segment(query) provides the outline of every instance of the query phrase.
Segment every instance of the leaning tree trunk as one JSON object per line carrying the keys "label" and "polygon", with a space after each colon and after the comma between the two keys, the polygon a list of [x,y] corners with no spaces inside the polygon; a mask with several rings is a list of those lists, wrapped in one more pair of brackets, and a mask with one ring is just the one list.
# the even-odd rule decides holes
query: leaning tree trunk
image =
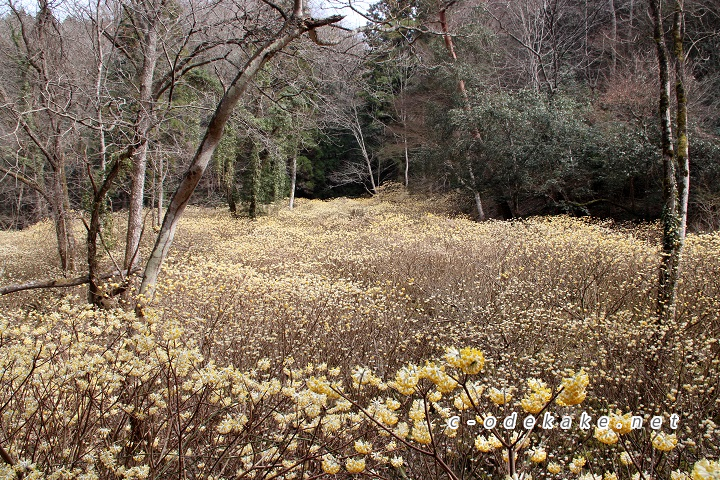
{"label": "leaning tree trunk", "polygon": [[190,198],[206,168],[221,138],[225,126],[234,108],[255,75],[274,55],[304,33],[339,21],[344,17],[337,15],[318,20],[302,18],[302,1],[296,0],[293,12],[276,36],[260,48],[248,61],[239,72],[220,101],[206,129],[205,134],[185,174],[170,201],[155,245],[146,266],[140,290],[141,298],[137,311],[142,316],[142,305],[152,299],[160,269],[172,243],[178,223]]}

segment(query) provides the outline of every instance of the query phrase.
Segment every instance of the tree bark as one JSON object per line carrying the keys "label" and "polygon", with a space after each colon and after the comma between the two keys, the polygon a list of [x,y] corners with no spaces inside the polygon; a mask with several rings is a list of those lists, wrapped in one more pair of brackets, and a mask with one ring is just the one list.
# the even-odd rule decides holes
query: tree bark
{"label": "tree bark", "polygon": [[[357,105],[353,104],[352,107],[352,115],[350,128],[351,128],[353,135],[359,147],[365,164],[365,168],[367,171],[367,176],[370,182],[371,187],[369,191],[372,195],[377,194],[377,189],[379,181],[376,183],[373,170],[372,161],[365,141],[361,122],[359,117],[359,113],[357,109]],[[378,177],[379,175],[379,168],[378,170]],[[365,187],[367,189],[366,184]]]}
{"label": "tree bark", "polygon": [[154,107],[153,90],[153,81],[158,55],[158,42],[157,19],[147,19],[146,30],[143,48],[143,64],[140,81],[140,109],[137,115],[135,137],[135,144],[138,145],[133,161],[129,211],[124,265],[125,269],[132,268],[139,259],[138,251],[143,223],[144,188],[147,166],[148,136],[151,126]]}
{"label": "tree bark", "polygon": [[[340,21],[344,17],[337,15],[318,20],[305,19],[294,13],[285,23],[277,35],[262,46],[247,62],[234,78],[225,94],[218,104],[206,130],[205,134],[185,174],[170,201],[155,245],[146,266],[140,290],[141,298],[137,311],[142,315],[142,306],[153,298],[158,275],[163,262],[171,246],[178,223],[190,198],[209,162],[221,138],[225,126],[234,108],[255,75],[273,56],[294,40],[304,33],[319,27]],[[294,12],[302,12],[302,1],[296,0]]]}
{"label": "tree bark", "polygon": [[686,235],[690,180],[689,165],[688,111],[687,93],[685,88],[686,82],[685,64],[686,60],[683,43],[685,30],[684,19],[684,0],[676,0],[673,27],[673,52],[675,59],[676,95],[677,112],[676,117],[677,128],[676,173],[678,181],[678,214],[680,218],[680,235],[683,245]]}
{"label": "tree bark", "polygon": [[297,150],[296,148],[292,155],[291,164],[291,182],[290,189],[289,208],[292,209],[294,208],[295,199],[295,195],[297,176]]}
{"label": "tree bark", "polygon": [[618,36],[618,30],[617,13],[615,5],[614,0],[609,0],[609,7],[611,18],[611,36],[612,34],[611,43],[611,74],[614,75],[617,69],[617,58]]}
{"label": "tree bark", "polygon": [[676,89],[678,141],[678,149],[674,149],[670,99],[671,92],[670,69],[670,58],[665,41],[662,19],[662,0],[650,0],[650,11],[653,22],[653,34],[656,46],[660,87],[659,112],[663,169],[663,209],[661,221],[663,228],[662,247],[658,281],[657,312],[660,322],[666,323],[674,319],[676,312],[676,296],[682,250],[684,245],[687,213],[687,199],[689,184],[688,142],[687,135],[687,100],[684,86],[685,82],[683,39],[683,0],[676,0],[672,35],[676,78]]}
{"label": "tree bark", "polygon": [[[99,285],[97,244],[101,233],[101,217],[106,197],[112,185],[120,170],[121,162],[125,159],[132,156],[132,150],[126,151],[126,156],[120,156],[114,160],[100,188],[95,188],[94,183],[93,200],[90,222],[87,229],[87,238],[86,242],[87,248],[88,280],[88,302],[97,306],[101,306],[103,298]],[[130,272],[133,268],[126,268],[125,271]],[[123,272],[118,272],[121,276]]]}
{"label": "tree bark", "polygon": [[250,194],[248,212],[251,219],[257,218],[260,199],[261,167],[261,159],[260,152],[256,143],[253,141],[250,159]]}
{"label": "tree bark", "polygon": [[55,219],[56,234],[61,267],[64,272],[71,272],[75,270],[76,243],[72,227],[66,178],[64,168],[64,162],[58,162],[52,174],[53,207],[53,211]]}
{"label": "tree bark", "polygon": [[409,186],[409,151],[407,137],[407,133],[404,133],[403,136],[404,158],[405,162],[404,177],[404,185],[407,189]]}

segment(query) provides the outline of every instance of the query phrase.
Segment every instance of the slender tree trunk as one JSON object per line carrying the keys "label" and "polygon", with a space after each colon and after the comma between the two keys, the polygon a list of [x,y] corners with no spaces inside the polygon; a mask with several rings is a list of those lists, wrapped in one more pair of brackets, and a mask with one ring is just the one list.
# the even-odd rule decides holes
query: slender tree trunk
{"label": "slender tree trunk", "polygon": [[689,161],[688,116],[688,108],[687,93],[685,88],[686,82],[685,64],[686,60],[683,43],[685,30],[684,19],[684,0],[676,0],[673,27],[673,52],[675,59],[676,92],[677,112],[677,126],[676,173],[678,180],[678,192],[680,224],[680,235],[683,245],[686,235],[690,180]]}
{"label": "slender tree trunk", "polygon": [[367,175],[371,185],[370,193],[374,196],[377,192],[378,183],[376,183],[372,166],[372,160],[368,151],[364,137],[357,107],[353,104],[353,114],[351,122],[352,123],[351,128],[353,135],[360,149],[365,165],[367,171]]}
{"label": "slender tree trunk", "polygon": [[405,161],[404,178],[404,184],[406,188],[409,186],[409,156],[407,136],[406,134],[403,134],[404,157]]}
{"label": "slender tree trunk", "polygon": [[138,306],[138,313],[142,315],[142,305],[154,296],[155,287],[161,266],[171,246],[178,223],[191,196],[207,166],[222,136],[223,131],[234,107],[244,93],[255,74],[277,53],[302,34],[315,28],[340,21],[344,17],[334,16],[319,20],[302,19],[302,1],[296,0],[293,14],[274,38],[261,47],[248,61],[239,72],[220,101],[209,123],[204,136],[192,160],[188,169],[172,197],[163,221],[162,226],[144,272],[140,293],[144,298]]}
{"label": "slender tree trunk", "polygon": [[289,208],[292,209],[294,208],[295,196],[297,176],[297,149],[295,149],[292,156],[291,163],[291,180],[290,191]]}
{"label": "slender tree trunk", "polygon": [[670,95],[671,90],[670,75],[670,60],[664,37],[664,30],[662,20],[661,0],[650,0],[650,10],[654,30],[653,34],[656,45],[660,86],[659,112],[663,166],[663,204],[662,223],[663,229],[662,248],[658,282],[657,312],[660,321],[666,323],[674,318],[676,310],[676,295],[682,249],[684,244],[689,182],[687,128],[687,103],[684,86],[684,70],[683,35],[682,27],[683,21],[682,0],[676,0],[675,17],[673,27],[673,53],[675,58],[678,141],[678,150],[675,152],[672,130]]}
{"label": "slender tree trunk", "polygon": [[75,262],[76,244],[72,227],[72,223],[69,211],[69,202],[63,161],[58,163],[52,173],[52,189],[53,211],[55,222],[58,251],[60,259],[61,267],[64,272],[71,272],[75,270]]}
{"label": "slender tree trunk", "polygon": [[261,167],[261,156],[257,144],[253,142],[251,154],[250,177],[250,194],[248,212],[251,219],[257,218],[260,199]]}
{"label": "slender tree trunk", "polygon": [[614,0],[609,0],[609,7],[611,18],[611,74],[614,75],[617,69],[617,57],[618,35],[618,31],[617,14],[615,6]]}
{"label": "slender tree trunk", "polygon": [[468,173],[473,186],[471,186],[474,197],[478,219],[481,222],[486,220],[486,216],[484,210],[480,192],[477,191],[477,184],[475,176],[472,168],[468,165]]}
{"label": "slender tree trunk", "polygon": [[277,203],[284,198],[287,176],[287,166],[285,157],[279,152],[276,153],[273,159],[273,201]]}
{"label": "slender tree trunk", "polygon": [[99,129],[99,141],[100,145],[99,149],[100,169],[104,176],[106,168],[106,145],[102,103],[102,91],[104,75],[104,61],[103,42],[99,19],[94,22],[97,47],[97,68],[95,100],[97,103],[97,118]]}
{"label": "slender tree trunk", "polygon": [[228,206],[230,212],[234,217],[237,213],[237,200],[235,182],[235,173],[234,160],[228,160],[226,166],[227,170],[225,173],[225,183],[226,195]]}
{"label": "slender tree trunk", "polygon": [[161,158],[159,165],[159,176],[157,198],[157,212],[158,226],[160,223],[160,219],[162,218],[164,206],[164,181],[167,175],[167,171],[164,166]]}
{"label": "slender tree trunk", "polygon": [[139,259],[138,251],[143,223],[144,188],[147,166],[148,138],[151,126],[154,106],[152,85],[158,54],[158,33],[155,19],[149,19],[143,47],[143,64],[140,81],[140,109],[137,117],[135,137],[138,146],[133,162],[128,223],[124,264],[124,269],[131,269]]}
{"label": "slender tree trunk", "polygon": [[103,297],[99,283],[99,277],[98,250],[97,246],[101,231],[101,215],[107,194],[116,177],[119,172],[121,163],[121,159],[119,158],[114,160],[105,178],[101,187],[94,192],[91,215],[86,238],[88,273],[88,302],[97,306],[102,304]]}
{"label": "slender tree trunk", "polygon": [[151,223],[152,227],[158,226],[160,222],[160,218],[159,215],[156,219],[156,210],[155,208],[156,204],[157,182],[157,175],[156,168],[153,168],[151,177],[150,182],[150,195]]}

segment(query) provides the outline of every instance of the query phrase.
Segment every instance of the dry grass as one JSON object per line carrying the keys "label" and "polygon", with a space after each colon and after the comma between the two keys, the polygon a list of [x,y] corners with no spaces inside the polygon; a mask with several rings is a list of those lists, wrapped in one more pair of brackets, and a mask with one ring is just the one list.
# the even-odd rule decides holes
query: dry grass
{"label": "dry grass", "polygon": [[[151,317],[142,325],[123,311],[95,312],[82,306],[78,296],[64,298],[55,293],[28,293],[4,300],[0,346],[1,418],[0,443],[14,458],[27,460],[42,475],[70,478],[154,477],[159,478],[313,478],[341,464],[340,476],[360,467],[351,461],[365,459],[364,475],[386,478],[501,478],[506,470],[502,447],[486,454],[474,447],[481,427],[462,426],[455,436],[443,428],[445,416],[458,414],[464,421],[482,413],[526,415],[520,403],[530,378],[543,379],[551,389],[572,371],[583,368],[591,377],[586,399],[578,408],[549,406],[554,414],[587,411],[594,419],[613,410],[667,418],[674,412],[681,416],[677,447],[666,453],[652,447],[653,430],[646,428],[621,436],[621,442],[611,446],[593,439],[593,430],[534,431],[519,455],[518,471],[539,478],[578,478],[571,470],[572,458],[585,457],[584,474],[613,473],[624,479],[645,470],[644,478],[669,478],[672,471],[689,471],[700,458],[718,458],[720,407],[718,379],[720,316],[720,234],[695,235],[688,238],[676,323],[658,328],[653,316],[658,237],[653,226],[622,228],[608,223],[561,217],[481,224],[443,214],[443,205],[389,192],[377,200],[302,201],[297,208],[253,221],[232,219],[223,211],[190,209],[180,227],[173,253],[165,267]],[[53,261],[52,226],[44,223],[22,232],[1,234],[0,264],[4,266],[1,283],[45,274]],[[424,362],[442,357],[448,346],[482,349],[486,360],[482,374],[468,374],[446,359],[435,364],[461,383],[438,399],[439,379]],[[498,406],[483,393],[469,409],[458,408],[461,389],[472,398],[474,389],[516,389],[512,402]],[[378,396],[399,401],[390,435],[378,426]],[[419,381],[408,396],[394,381],[399,370]],[[371,369],[373,382],[357,386],[358,365]],[[543,447],[549,458],[536,464],[523,452]],[[356,440],[372,441],[374,454],[361,454],[353,448]],[[618,460],[620,451],[628,451],[637,465],[626,466]],[[430,421],[430,444],[417,430]],[[549,462],[563,466],[559,475],[547,472]],[[394,457],[405,459],[400,469],[388,463]],[[410,429],[407,436],[396,428],[404,421]],[[410,362],[417,370],[400,370]]]}

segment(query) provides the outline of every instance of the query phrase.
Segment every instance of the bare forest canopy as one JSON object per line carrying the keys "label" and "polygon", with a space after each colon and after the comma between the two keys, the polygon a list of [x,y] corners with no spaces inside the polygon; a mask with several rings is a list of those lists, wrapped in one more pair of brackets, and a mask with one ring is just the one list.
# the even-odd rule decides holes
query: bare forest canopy
{"label": "bare forest canopy", "polygon": [[[664,0],[379,1],[363,13],[368,25],[351,32],[339,14],[316,18],[319,7],[299,0],[272,1],[70,0],[61,4],[42,0],[31,10],[11,0],[3,4],[0,28],[0,226],[15,229],[49,217],[55,222],[60,267],[65,273],[81,269],[73,221],[84,223],[90,302],[100,303],[99,278],[126,274],[144,264],[141,292],[151,297],[158,274],[171,247],[179,219],[188,203],[227,205],[232,214],[256,217],[288,197],[291,209],[296,195],[315,197],[375,193],[391,181],[419,194],[460,192],[458,207],[480,220],[563,213],[641,220],[663,219],[660,291],[673,292],[686,230],[714,230],[720,223],[720,10],[716,0]],[[114,210],[128,210],[124,254],[113,256],[103,234]],[[140,250],[141,239],[158,233],[147,259]],[[657,305],[673,305],[674,299],[661,295]]]}
{"label": "bare forest canopy", "polygon": [[[550,0],[440,2],[413,0],[377,3],[367,12],[369,27],[358,33],[328,27],[318,31],[322,47],[303,37],[261,68],[228,120],[224,136],[192,199],[195,204],[227,204],[233,212],[257,215],[268,204],[288,196],[291,185],[298,195],[316,198],[368,193],[387,181],[405,183],[414,193],[464,191],[467,213],[476,214],[475,196],[482,200],[486,217],[501,218],[557,213],[588,214],[626,219],[656,219],[663,206],[660,126],[657,117],[659,88],[653,28],[646,0]],[[56,5],[43,0],[26,11],[17,2],[4,3],[0,39],[0,61],[2,65],[0,123],[0,227],[17,229],[67,211],[90,213],[95,181],[97,188],[113,159],[134,147],[108,191],[103,208],[109,211],[141,205],[162,211],[187,168],[216,105],[241,64],[278,31],[293,6],[269,2],[73,1]],[[716,229],[720,218],[720,8],[714,0],[686,0],[684,21],[691,170],[690,229]],[[662,13],[669,36],[674,3],[667,2]]]}

